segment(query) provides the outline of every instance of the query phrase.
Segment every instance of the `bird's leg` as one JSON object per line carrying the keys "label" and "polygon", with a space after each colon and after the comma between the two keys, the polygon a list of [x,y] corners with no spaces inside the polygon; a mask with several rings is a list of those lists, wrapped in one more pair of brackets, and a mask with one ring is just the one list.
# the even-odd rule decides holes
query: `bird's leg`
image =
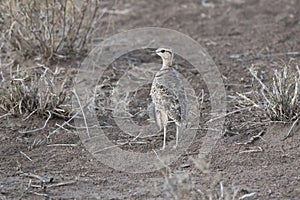
{"label": "bird's leg", "polygon": [[166,145],[166,137],[167,129],[168,117],[166,113],[165,112],[161,112],[161,117],[160,115],[161,119],[160,117],[161,122],[163,125],[164,132],[163,147],[162,146],[161,150],[164,150]]}
{"label": "bird's leg", "polygon": [[166,128],[167,128],[165,124],[163,128],[164,129],[164,133],[163,144],[163,148],[162,146],[161,150],[164,150],[166,145]]}
{"label": "bird's leg", "polygon": [[162,131],[162,127],[163,129],[162,124],[161,115],[161,111],[154,109],[154,113],[155,121],[158,127],[159,127],[159,131],[158,132]]}
{"label": "bird's leg", "polygon": [[174,146],[172,147],[175,149],[176,149],[178,145],[179,131],[179,125],[176,125],[176,141]]}

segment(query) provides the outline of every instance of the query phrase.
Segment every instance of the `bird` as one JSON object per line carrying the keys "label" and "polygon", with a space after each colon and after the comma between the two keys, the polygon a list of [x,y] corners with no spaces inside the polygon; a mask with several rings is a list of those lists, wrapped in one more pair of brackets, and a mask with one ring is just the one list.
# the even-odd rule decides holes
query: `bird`
{"label": "bird", "polygon": [[166,146],[166,137],[168,120],[171,119],[176,125],[176,141],[173,147],[177,148],[178,145],[179,129],[186,121],[187,108],[187,102],[186,95],[179,72],[175,68],[173,65],[173,60],[174,54],[172,49],[164,48],[159,48],[155,50],[156,54],[161,57],[162,61],[162,66],[159,71],[155,75],[152,84],[150,92],[151,99],[154,106],[154,115],[155,121],[159,128],[164,133],[163,144],[161,150],[164,150]]}

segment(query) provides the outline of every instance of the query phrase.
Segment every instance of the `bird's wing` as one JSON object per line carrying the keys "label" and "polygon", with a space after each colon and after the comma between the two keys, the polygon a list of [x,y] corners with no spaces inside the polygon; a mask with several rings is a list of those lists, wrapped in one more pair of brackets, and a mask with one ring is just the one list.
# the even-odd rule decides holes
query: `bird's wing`
{"label": "bird's wing", "polygon": [[182,114],[182,105],[178,97],[178,95],[174,90],[174,88],[167,87],[165,84],[160,84],[162,83],[155,82],[152,88],[152,98],[153,98],[156,109],[165,111],[170,118],[176,122],[180,123],[183,119]]}

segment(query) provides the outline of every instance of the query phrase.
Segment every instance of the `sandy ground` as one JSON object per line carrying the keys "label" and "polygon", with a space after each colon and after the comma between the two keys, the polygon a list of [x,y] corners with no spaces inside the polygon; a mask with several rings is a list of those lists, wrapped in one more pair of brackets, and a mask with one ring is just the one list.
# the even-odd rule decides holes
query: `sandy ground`
{"label": "sandy ground", "polygon": [[[203,143],[202,139],[206,132],[198,129],[196,138],[185,154],[169,167],[151,173],[135,174],[118,171],[103,164],[92,156],[83,145],[76,130],[59,130],[47,141],[46,136],[57,128],[56,123],[64,123],[58,120],[50,120],[46,128],[39,132],[25,136],[19,133],[20,130],[28,130],[43,126],[45,119],[32,117],[25,122],[18,118],[0,118],[0,199],[7,199],[164,199],[204,199],[213,194],[213,199],[240,197],[247,199],[300,199],[300,138],[298,126],[293,129],[292,136],[283,140],[292,125],[274,125],[267,127],[256,127],[248,130],[238,129],[236,125],[252,119],[238,112],[225,118],[224,135],[217,142],[209,156],[209,163],[199,163],[198,151]],[[300,38],[300,2],[295,0],[288,1],[244,0],[222,0],[208,1],[204,4],[199,0],[195,1],[189,0],[167,1],[125,0],[113,2],[103,2],[103,6],[110,11],[99,22],[99,26],[105,27],[99,32],[99,37],[107,37],[118,32],[138,27],[162,27],[176,30],[188,35],[201,44],[213,58],[222,75],[228,98],[228,112],[235,110],[235,104],[229,96],[235,96],[236,92],[248,92],[253,79],[248,70],[253,63],[266,82],[270,81],[273,70],[284,62],[290,62],[294,65],[299,64]],[[145,144],[123,145],[123,149],[132,151],[147,152],[162,145],[162,135],[147,139]],[[124,140],[127,136],[118,129],[110,116],[112,112],[107,112],[104,117],[99,114],[99,122],[114,126],[104,132],[113,141]],[[138,92],[135,97],[142,100],[130,102],[133,114],[137,105],[145,108],[150,101],[149,92],[150,84]],[[201,79],[197,79],[202,84],[192,83],[197,95],[206,87]],[[254,141],[244,145],[238,144],[246,141],[263,130],[262,136]],[[189,73],[189,68],[180,71],[192,79],[198,76],[194,73]],[[209,101],[205,102],[202,113],[209,111]],[[140,65],[145,61],[140,57],[132,59]],[[104,73],[108,76],[117,72],[110,68]],[[143,123],[148,116],[134,119],[139,123]],[[118,77],[116,73],[109,83],[115,83]],[[66,146],[53,146],[53,144],[70,144]],[[158,63],[159,58],[149,58]],[[184,62],[177,59],[179,67]],[[172,141],[175,136],[170,136],[167,141]],[[125,62],[130,55],[118,62]],[[202,120],[208,120],[209,116],[204,116]],[[142,56],[149,55],[146,51]],[[288,52],[299,52],[293,54]]]}

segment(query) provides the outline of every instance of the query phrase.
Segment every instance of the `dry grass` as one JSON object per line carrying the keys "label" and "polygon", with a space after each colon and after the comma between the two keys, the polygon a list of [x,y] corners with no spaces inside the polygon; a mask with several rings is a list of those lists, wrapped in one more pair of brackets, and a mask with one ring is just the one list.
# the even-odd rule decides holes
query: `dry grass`
{"label": "dry grass", "polygon": [[283,64],[281,67],[276,69],[271,77],[271,81],[266,82],[259,72],[255,70],[255,66],[250,66],[249,71],[253,78],[253,82],[250,90],[244,93],[238,93],[234,96],[227,96],[233,100],[231,102],[235,108],[234,111],[227,113],[228,118],[226,120],[226,128],[225,133],[229,135],[235,135],[242,134],[252,136],[248,142],[253,141],[251,138],[261,138],[256,136],[261,134],[271,123],[288,123],[293,122],[293,127],[299,120],[300,109],[299,105],[300,101],[299,87],[300,81],[300,71],[297,65]]}
{"label": "dry grass", "polygon": [[258,77],[257,72],[254,71],[253,67],[249,69],[252,75],[259,84],[260,88],[252,93],[252,97],[247,97],[244,95],[239,95],[243,99],[245,103],[249,105],[259,109],[265,113],[269,118],[272,121],[288,122],[293,121],[297,119],[300,113],[300,106],[299,108],[300,98],[299,88],[300,82],[300,71],[298,66],[294,67],[288,65],[284,65],[279,69],[274,71],[274,73],[271,84],[266,84]]}
{"label": "dry grass", "polygon": [[0,30],[2,30],[2,39],[6,46],[6,48],[17,53],[20,58],[27,59],[31,59],[48,61],[53,59],[64,58],[70,58],[77,54],[81,54],[85,52],[86,44],[90,39],[95,27],[94,24],[100,16],[100,5],[99,0],[86,0],[82,1],[64,0],[47,0],[43,1],[37,0],[13,0],[9,1],[0,1],[0,12],[2,16],[2,24]]}
{"label": "dry grass", "polygon": [[70,116],[72,112],[70,99],[72,94],[72,77],[63,61],[70,60],[76,60],[86,53],[88,43],[91,39],[96,26],[94,25],[101,16],[100,7],[100,0],[86,0],[82,1],[68,0],[12,0],[0,2],[0,67],[0,109],[1,117],[9,115],[21,115],[27,118],[34,114],[41,116],[56,116],[65,118]]}
{"label": "dry grass", "polygon": [[36,66],[31,68],[25,67],[19,68],[15,71],[11,71],[9,81],[3,82],[1,84],[0,91],[1,95],[0,100],[0,111],[10,115],[25,115],[28,117],[33,114],[37,114],[42,116],[49,113],[52,115],[65,118],[70,116],[71,110],[71,96],[72,80],[70,74],[67,74],[62,68],[58,68],[54,71],[52,71],[48,68],[44,66]]}
{"label": "dry grass", "polygon": [[288,65],[284,65],[282,69],[278,70],[275,70],[273,80],[271,86],[267,87],[260,81],[253,71],[250,70],[253,76],[258,80],[262,87],[261,89],[261,93],[265,101],[265,109],[269,116],[271,120],[286,121],[295,120],[298,116],[300,112],[300,106],[299,108],[300,98],[299,90],[300,78],[300,72],[298,66],[296,66],[296,72],[292,70],[292,67]]}

